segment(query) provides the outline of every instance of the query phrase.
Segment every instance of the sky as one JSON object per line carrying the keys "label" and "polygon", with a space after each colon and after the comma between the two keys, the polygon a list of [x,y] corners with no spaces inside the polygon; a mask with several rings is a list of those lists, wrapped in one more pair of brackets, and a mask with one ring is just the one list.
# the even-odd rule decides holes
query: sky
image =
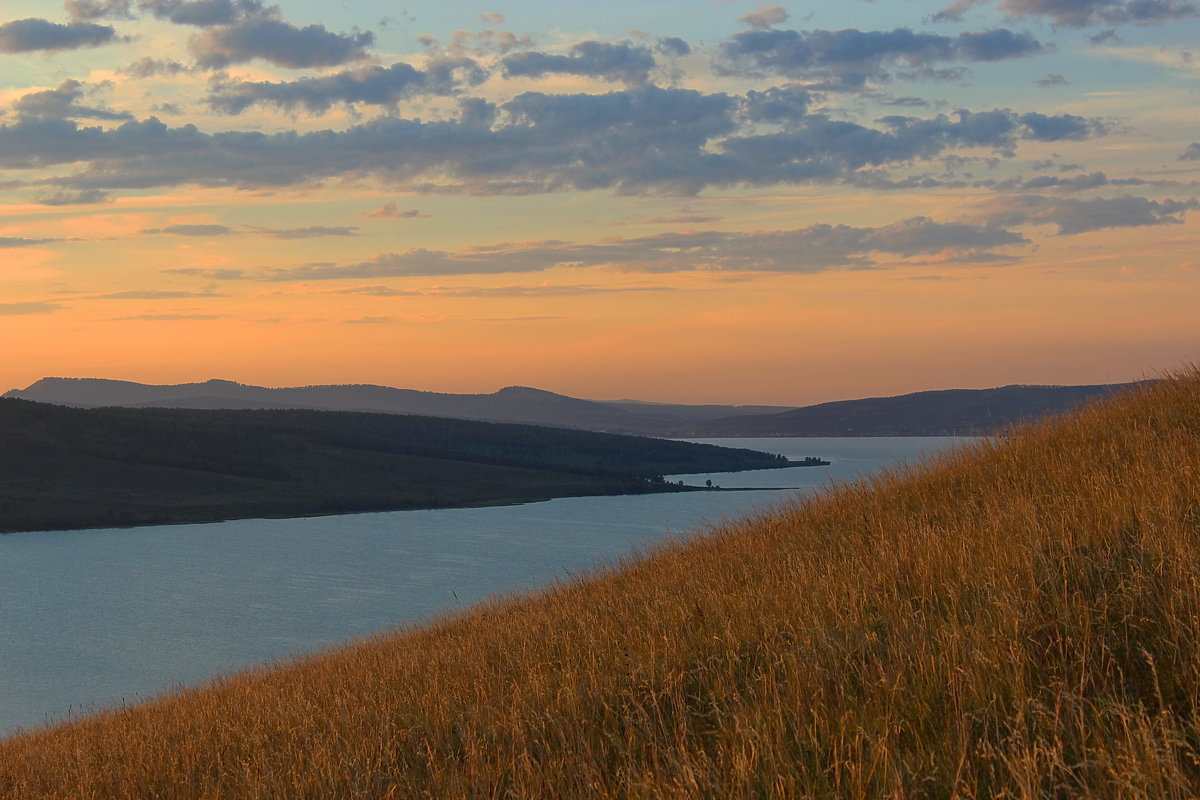
{"label": "sky", "polygon": [[449,392],[485,392],[520,384],[592,399],[795,405],[940,388],[1121,382],[1159,375],[1198,360],[1200,344],[1200,74],[1200,0],[854,0],[773,4],[742,0],[621,0],[592,4],[513,0],[423,3],[230,0],[7,0],[0,4],[0,392],[52,375],[173,383],[219,378],[273,387],[359,382]]}

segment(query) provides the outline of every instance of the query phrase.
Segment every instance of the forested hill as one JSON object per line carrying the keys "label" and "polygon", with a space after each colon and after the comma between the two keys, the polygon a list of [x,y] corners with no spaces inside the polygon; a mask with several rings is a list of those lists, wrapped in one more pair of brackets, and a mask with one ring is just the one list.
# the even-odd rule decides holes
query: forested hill
{"label": "forested hill", "polygon": [[212,410],[100,408],[82,409],[11,399],[0,400],[0,531],[95,527],[269,516],[295,516],[356,511],[481,505],[568,496],[669,490],[660,477],[666,474],[787,467],[783,458],[753,451],[573,430],[403,415],[297,410]]}

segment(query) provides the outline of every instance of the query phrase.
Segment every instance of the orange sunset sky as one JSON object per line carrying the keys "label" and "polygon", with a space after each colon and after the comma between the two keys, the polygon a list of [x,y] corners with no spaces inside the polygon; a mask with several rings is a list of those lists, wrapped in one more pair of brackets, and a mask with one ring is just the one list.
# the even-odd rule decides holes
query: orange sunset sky
{"label": "orange sunset sky", "polygon": [[0,29],[0,392],[49,376],[106,377],[162,384],[220,378],[271,386],[362,382],[449,392],[487,392],[516,383],[588,398],[793,405],[938,388],[1129,381],[1178,367],[1200,354],[1200,53],[1200,3],[1177,0],[892,0],[767,4],[722,0],[574,4],[516,0],[502,4],[205,0],[4,0]]}

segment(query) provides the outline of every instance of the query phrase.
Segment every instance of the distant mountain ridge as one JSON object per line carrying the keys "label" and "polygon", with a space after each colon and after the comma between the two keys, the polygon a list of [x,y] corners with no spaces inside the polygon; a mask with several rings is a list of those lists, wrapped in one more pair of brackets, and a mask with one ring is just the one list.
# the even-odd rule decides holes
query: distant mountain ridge
{"label": "distant mountain ridge", "polygon": [[904,436],[985,435],[1053,414],[1062,413],[1090,401],[1134,387],[1136,383],[1066,386],[1035,386],[1013,385],[989,389],[959,389],[926,391],[897,396],[830,402],[767,415],[751,415],[712,421],[695,427],[691,432],[694,437],[841,436]]}
{"label": "distant mountain ridge", "polygon": [[413,414],[485,421],[526,423],[609,432],[667,436],[698,423],[743,414],[766,414],[788,410],[787,406],[694,406],[629,402],[610,403],[580,399],[530,387],[510,386],[489,394],[452,394],[370,385],[324,385],[284,388],[268,388],[215,379],[199,383],[156,385],[97,378],[43,378],[23,390],[12,390],[3,396],[84,408],[109,406],[211,409],[306,409]]}
{"label": "distant mountain ridge", "polygon": [[268,388],[215,379],[197,383],[157,385],[97,378],[43,378],[23,390],[12,390],[3,396],[83,408],[110,406],[209,409],[306,409],[411,414],[499,422],[510,422],[666,437],[867,436],[967,435],[992,433],[1017,423],[1068,410],[1080,404],[1136,385],[1131,383],[1075,386],[1008,386],[989,389],[954,389],[919,392],[897,396],[838,401],[803,407],[660,404],[633,400],[593,401],[528,387],[510,386],[489,394],[453,394],[371,385],[322,385],[286,388]]}

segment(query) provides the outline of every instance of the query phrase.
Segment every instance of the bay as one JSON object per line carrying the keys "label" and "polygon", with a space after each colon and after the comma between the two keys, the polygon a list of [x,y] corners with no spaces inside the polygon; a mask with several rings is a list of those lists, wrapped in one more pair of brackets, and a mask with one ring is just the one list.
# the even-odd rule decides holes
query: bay
{"label": "bay", "polygon": [[225,672],[295,656],[402,625],[415,624],[496,596],[531,589],[652,548],[666,539],[700,535],[709,526],[766,507],[798,492],[811,492],[833,481],[848,481],[964,442],[953,437],[794,438],[694,440],[779,453],[795,460],[810,455],[831,461],[831,466],[668,477],[692,485],[712,484],[732,491],[560,499],[516,506],[379,513],[278,520],[242,520],[223,523],[0,535],[0,735],[104,707],[136,702],[174,687],[202,682]]}

